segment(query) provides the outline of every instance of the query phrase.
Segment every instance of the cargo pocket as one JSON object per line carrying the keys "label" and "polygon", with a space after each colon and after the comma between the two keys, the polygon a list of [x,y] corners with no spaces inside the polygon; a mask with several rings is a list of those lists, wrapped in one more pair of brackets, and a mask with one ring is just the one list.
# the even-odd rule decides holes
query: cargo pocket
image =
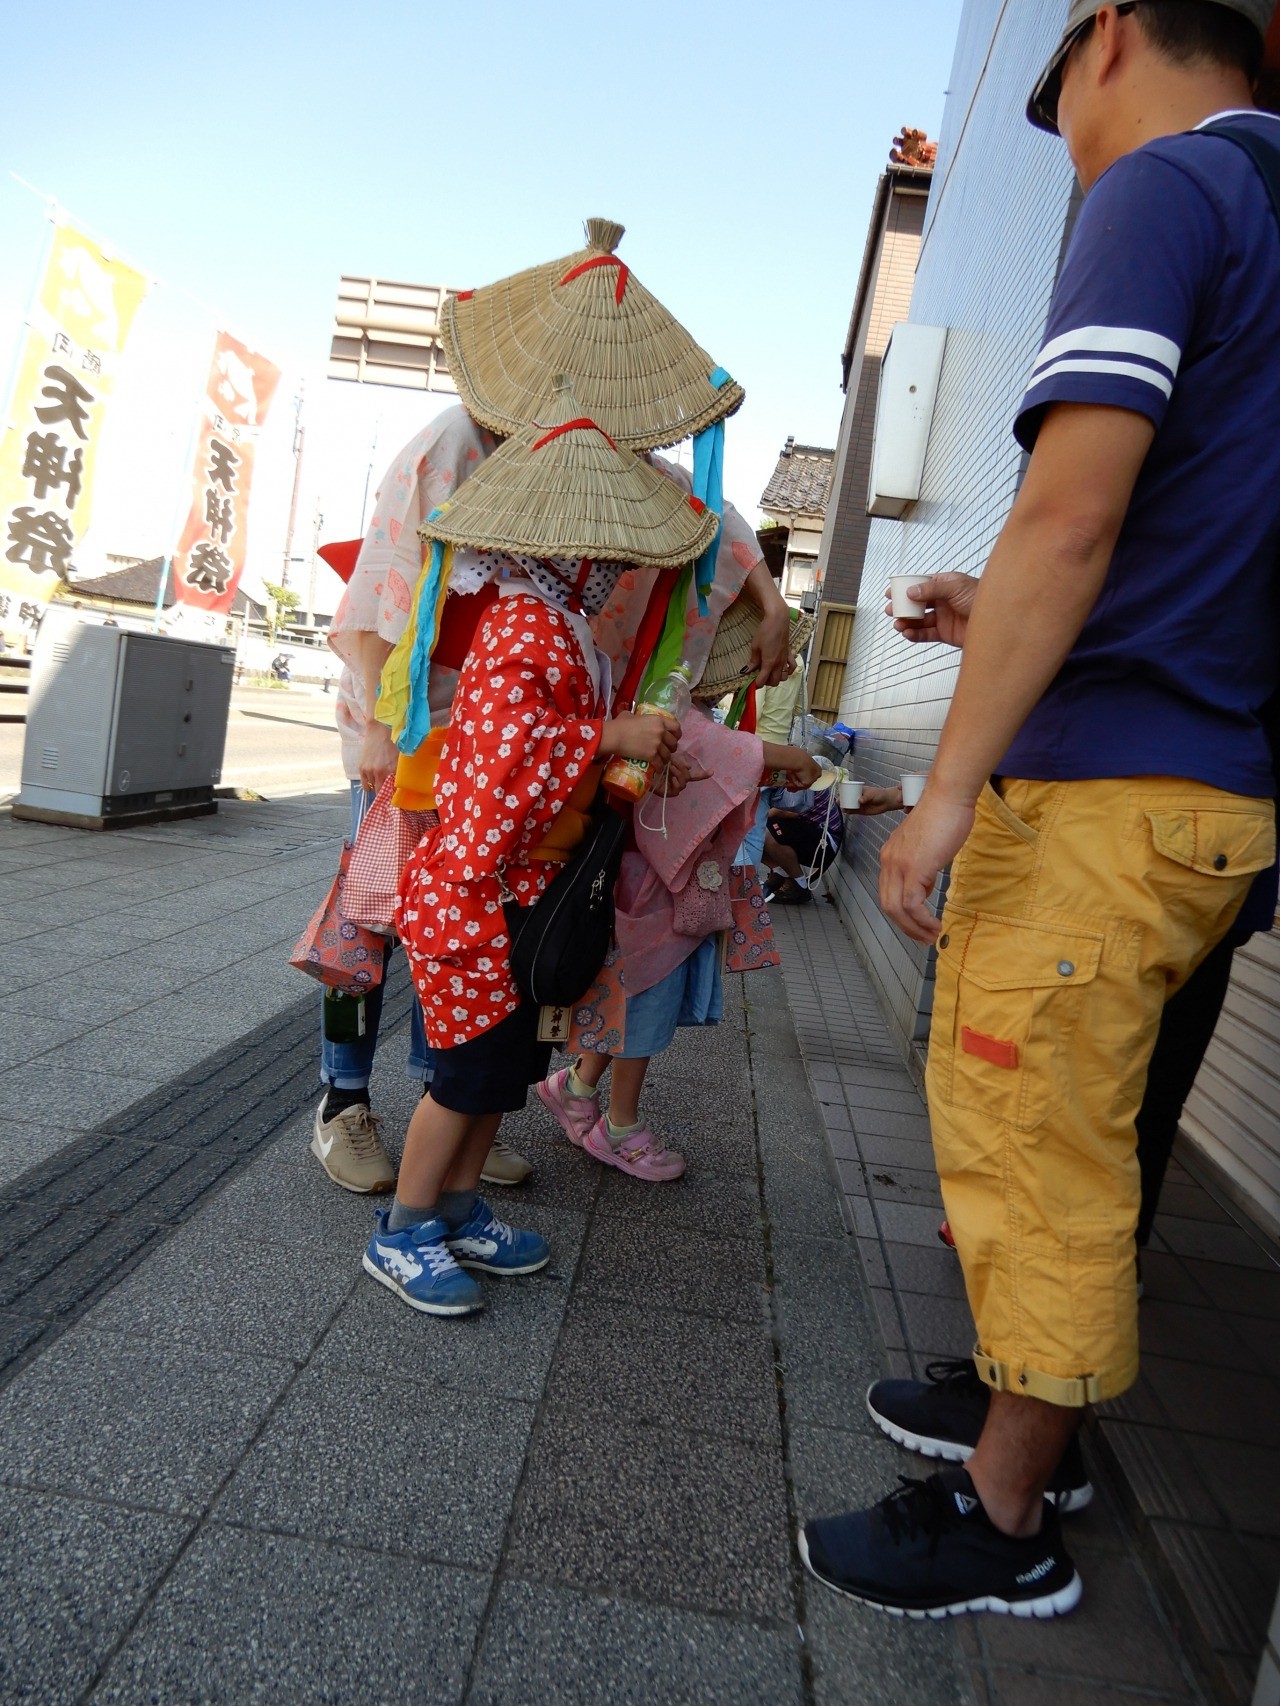
{"label": "cargo pocket", "polygon": [[1275,857],[1275,817],[1269,802],[1263,811],[1191,808],[1148,809],[1145,814],[1156,852],[1182,867],[1210,877],[1230,879],[1253,874],[1270,867]]}
{"label": "cargo pocket", "polygon": [[938,1091],[954,1106],[975,1109],[1024,1131],[1032,1131],[1062,1105],[1068,1093],[1072,1044],[1087,986],[1097,976],[1103,944],[1102,934],[1046,923],[966,913],[949,908],[939,945],[940,967],[933,1022],[950,1040],[950,1058],[935,1083]]}

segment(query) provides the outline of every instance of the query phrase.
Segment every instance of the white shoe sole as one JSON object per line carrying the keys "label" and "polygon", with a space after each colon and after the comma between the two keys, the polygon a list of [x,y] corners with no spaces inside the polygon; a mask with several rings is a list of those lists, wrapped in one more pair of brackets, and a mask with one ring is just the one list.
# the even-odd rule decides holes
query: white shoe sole
{"label": "white shoe sole", "polygon": [[[872,1384],[866,1395],[866,1409],[880,1430],[900,1446],[928,1458],[954,1463],[966,1463],[972,1455],[974,1449],[952,1441],[946,1441],[915,1434],[897,1425],[875,1409],[871,1401]],[[1061,1515],[1076,1514],[1091,1505],[1094,1494],[1092,1484],[1087,1481],[1081,1486],[1061,1492],[1047,1492],[1046,1497]]]}
{"label": "white shoe sole", "polygon": [[368,1185],[353,1184],[338,1176],[331,1168],[324,1152],[320,1145],[318,1134],[314,1133],[310,1146],[310,1150],[320,1163],[328,1178],[338,1186],[354,1194],[383,1194],[394,1189],[396,1181],[394,1175],[384,1181],[377,1181]]}
{"label": "white shoe sole", "polygon": [[362,1265],[368,1274],[388,1289],[403,1302],[415,1310],[424,1313],[443,1316],[464,1316],[477,1313],[483,1308],[483,1303],[446,1305],[423,1302],[408,1295],[397,1281],[378,1267],[366,1254],[362,1258]]}
{"label": "white shoe sole", "polygon": [[1025,1619],[1047,1620],[1070,1613],[1079,1603],[1082,1596],[1082,1582],[1078,1573],[1074,1573],[1071,1581],[1055,1593],[1028,1600],[1007,1601],[996,1596],[982,1596],[928,1608],[917,1608],[896,1606],[864,1596],[831,1581],[816,1570],[810,1558],[805,1535],[801,1528],[798,1538],[800,1555],[807,1572],[829,1589],[855,1602],[887,1614],[915,1621],[938,1620],[970,1613],[988,1612]]}
{"label": "white shoe sole", "polygon": [[545,1268],[551,1260],[550,1252],[541,1261],[519,1268],[500,1268],[487,1265],[482,1261],[465,1258],[454,1252],[454,1258],[459,1267],[473,1271],[497,1277],[517,1277],[538,1272]]}

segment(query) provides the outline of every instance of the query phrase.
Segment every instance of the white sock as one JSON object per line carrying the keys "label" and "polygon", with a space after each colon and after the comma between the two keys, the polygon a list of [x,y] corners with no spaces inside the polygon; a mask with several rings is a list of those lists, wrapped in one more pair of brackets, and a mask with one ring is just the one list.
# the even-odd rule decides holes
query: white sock
{"label": "white sock", "polygon": [[802,876],[792,879],[799,888],[808,890],[809,886],[809,878]]}

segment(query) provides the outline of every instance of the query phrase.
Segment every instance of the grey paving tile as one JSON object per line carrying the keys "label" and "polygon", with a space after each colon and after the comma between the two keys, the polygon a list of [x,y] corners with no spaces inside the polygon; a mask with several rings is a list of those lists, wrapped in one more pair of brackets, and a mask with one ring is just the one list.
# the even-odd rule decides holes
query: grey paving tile
{"label": "grey paving tile", "polygon": [[1186,1687],[1173,1635],[1136,1563],[1124,1557],[1093,1554],[1081,1568],[1085,1594],[1076,1613],[1053,1624],[1052,1647],[1046,1652],[1046,1631],[1017,1618],[987,1618],[981,1634],[993,1665],[1030,1669],[1051,1666],[1054,1671],[1084,1681],[1143,1687],[1159,1692],[1184,1694]]}
{"label": "grey paving tile", "polygon": [[280,1241],[228,1239],[220,1223],[198,1216],[169,1238],[84,1318],[86,1327],[154,1341],[206,1345],[302,1362],[310,1353],[359,1275],[358,1254],[299,1249],[297,1261],[284,1260]]}
{"label": "grey paving tile", "polygon": [[[1108,1417],[1102,1421],[1100,1433],[1104,1451],[1112,1457],[1117,1465],[1129,1498],[1146,1517],[1185,1521],[1208,1526],[1220,1526],[1224,1518],[1197,1466],[1194,1452],[1189,1452],[1187,1442],[1171,1430],[1124,1422]],[[1219,1451],[1221,1442],[1205,1442],[1211,1457]],[[1246,1497],[1253,1499],[1251,1488]]]}
{"label": "grey paving tile", "polygon": [[82,1128],[68,1125],[49,1125],[23,1120],[6,1124],[0,1134],[0,1192],[27,1172],[63,1149],[79,1135]]}
{"label": "grey paving tile", "polygon": [[765,1266],[761,1247],[741,1238],[707,1233],[686,1241],[655,1239],[652,1226],[645,1220],[601,1219],[592,1224],[583,1254],[578,1280],[581,1289],[619,1300],[631,1307],[642,1297],[646,1312],[671,1309],[705,1313],[750,1323],[762,1323],[765,1309]]}
{"label": "grey paving tile", "polygon": [[158,1088],[165,1078],[161,1066],[153,1076],[119,1076],[101,1071],[92,1072],[62,1067],[53,1075],[48,1074],[39,1060],[0,1074],[0,1097],[12,1119],[30,1119],[39,1124],[64,1124],[75,1129],[91,1128]]}
{"label": "grey paving tile", "polygon": [[[614,1169],[602,1168],[594,1211],[600,1215],[649,1220],[655,1225],[695,1229],[753,1239],[761,1237],[761,1212],[757,1178],[744,1171],[724,1176],[693,1159],[684,1176],[670,1187],[659,1187],[627,1177]],[[672,1148],[679,1146],[674,1138],[663,1134]]]}
{"label": "grey paving tile", "polygon": [[230,1702],[438,1702],[460,1700],[488,1591],[488,1577],[465,1569],[354,1553],[334,1546],[213,1527],[198,1535],[93,1694],[95,1703],[179,1702],[212,1706]]}
{"label": "grey paving tile", "polygon": [[[1274,1320],[1280,1317],[1280,1273],[1273,1269],[1240,1268],[1214,1260],[1197,1260],[1185,1265],[1189,1274],[1215,1304],[1222,1308],[1243,1314],[1264,1316]],[[1144,1255],[1144,1274],[1148,1260]]]}
{"label": "grey paving tile", "polygon": [[1280,1387],[1269,1379],[1245,1370],[1218,1368],[1207,1381],[1198,1365],[1153,1356],[1145,1361],[1146,1377],[1166,1409],[1184,1431],[1269,1446],[1275,1444],[1280,1428]]}
{"label": "grey paving tile", "polygon": [[201,1510],[239,1457],[292,1374],[292,1369],[256,1359],[168,1345],[145,1345],[75,1327],[25,1369],[0,1396],[0,1477],[12,1482],[186,1514]]}
{"label": "grey paving tile", "polygon": [[617,1419],[626,1424],[684,1428],[780,1446],[777,1392],[772,1347],[762,1327],[673,1313],[621,1313],[611,1300],[577,1297],[571,1305],[563,1326],[548,1388],[549,1400],[583,1413],[598,1413],[606,1432]]}
{"label": "grey paving tile", "polygon": [[[1261,1444],[1190,1434],[1184,1436],[1185,1448],[1205,1488],[1236,1530],[1244,1535],[1280,1536],[1280,1439],[1273,1430],[1270,1440]],[[1193,1520],[1211,1520],[1172,1510],[1158,1513]]]}
{"label": "grey paving tile", "polygon": [[782,1466],[775,1448],[738,1442],[729,1451],[722,1440],[619,1423],[602,1432],[596,1420],[558,1406],[542,1413],[507,1548],[507,1574],[544,1583],[550,1581],[605,1592],[634,1593],[638,1584],[661,1583],[664,1600],[684,1608],[758,1618],[787,1618],[791,1613],[791,1547]]}
{"label": "grey paving tile", "polygon": [[989,1672],[994,1691],[988,1698],[1002,1706],[1164,1706],[1168,1703],[1179,1703],[1198,1697],[1182,1692],[1143,1689],[1139,1691],[1099,1684],[1096,1680],[1074,1678],[1057,1673],[996,1667]]}
{"label": "grey paving tile", "polygon": [[0,1370],[4,1369],[28,1348],[49,1326],[45,1319],[15,1310],[0,1311]]}
{"label": "grey paving tile", "polygon": [[937,1241],[932,1248],[920,1245],[887,1242],[884,1247],[885,1257],[892,1271],[895,1285],[902,1291],[928,1293],[940,1297],[962,1299],[966,1296],[963,1273],[957,1254]]}
{"label": "grey paving tile", "polygon": [[937,1176],[933,1169],[921,1170],[882,1164],[868,1163],[865,1170],[869,1189],[879,1202],[900,1202],[931,1207],[942,1213],[941,1191]]}
{"label": "grey paving tile", "polygon": [[868,1384],[884,1372],[884,1343],[864,1287],[858,1256],[848,1243],[810,1241],[787,1234],[775,1237],[773,1244],[775,1275],[774,1314],[783,1365],[788,1411],[794,1420],[840,1427],[861,1427],[862,1397]]}
{"label": "grey paving tile", "polygon": [[905,1168],[923,1172],[935,1171],[932,1144],[927,1137],[921,1140],[880,1135],[858,1127],[858,1149],[862,1158],[872,1167]]}
{"label": "grey paving tile", "polygon": [[916,1292],[900,1292],[899,1305],[904,1316],[911,1347],[918,1349],[925,1346],[943,1349],[949,1356],[962,1357],[971,1353],[976,1336],[971,1313],[965,1298],[940,1297]]}
{"label": "grey paving tile", "polygon": [[726,1700],[784,1706],[804,1700],[798,1643],[792,1636],[722,1617],[711,1618],[627,1599],[603,1598],[509,1580],[501,1587],[490,1617],[468,1699],[475,1706],[598,1706],[649,1706],[659,1701],[678,1706],[719,1706]]}
{"label": "grey paving tile", "polygon": [[0,1699],[57,1703],[78,1701],[190,1530],[188,1521],[149,1512],[119,1510],[99,1504],[0,1486],[0,1530],[5,1536],[0,1558],[0,1594],[4,1603],[4,1638],[0,1642]]}
{"label": "grey paving tile", "polygon": [[[520,1216],[522,1223],[542,1231],[552,1239],[553,1268],[525,1279],[485,1281],[486,1307],[480,1315],[449,1323],[429,1323],[363,1274],[317,1351],[314,1366],[367,1375],[372,1354],[378,1366],[395,1369],[398,1377],[412,1384],[535,1402],[542,1394],[568,1300],[567,1274],[572,1271],[576,1243],[581,1237],[580,1217],[532,1207]],[[437,1325],[447,1326],[447,1331],[431,1331]]]}
{"label": "grey paving tile", "polygon": [[[304,1372],[232,1478],[215,1509],[217,1520],[491,1570],[496,1564],[510,1503],[524,1458],[533,1416],[531,1405],[439,1389],[426,1401],[416,1386],[398,1394],[380,1368],[358,1376],[337,1369],[313,1367]],[[423,1318],[424,1331],[451,1331],[453,1321]],[[406,1522],[406,1509],[422,1514]]]}
{"label": "grey paving tile", "polygon": [[1274,1275],[1280,1280],[1280,1270],[1273,1259],[1251,1234],[1236,1224],[1221,1225],[1163,1215],[1158,1224],[1158,1234],[1172,1251],[1186,1258],[1199,1258],[1209,1262],[1225,1263]]}

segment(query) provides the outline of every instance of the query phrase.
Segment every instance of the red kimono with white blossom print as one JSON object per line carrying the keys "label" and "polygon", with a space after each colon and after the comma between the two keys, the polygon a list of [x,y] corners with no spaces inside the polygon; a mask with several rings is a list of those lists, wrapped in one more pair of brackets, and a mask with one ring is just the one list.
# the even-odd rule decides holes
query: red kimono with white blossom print
{"label": "red kimono with white blossom print", "polygon": [[465,1044],[511,1015],[522,999],[511,975],[499,869],[522,907],[534,903],[557,868],[528,856],[540,844],[598,749],[604,708],[574,632],[565,616],[536,597],[518,594],[499,598],[485,615],[461,674],[435,788],[441,825],[425,837],[403,871],[396,921],[422,1006],[429,1045],[442,1049]]}

